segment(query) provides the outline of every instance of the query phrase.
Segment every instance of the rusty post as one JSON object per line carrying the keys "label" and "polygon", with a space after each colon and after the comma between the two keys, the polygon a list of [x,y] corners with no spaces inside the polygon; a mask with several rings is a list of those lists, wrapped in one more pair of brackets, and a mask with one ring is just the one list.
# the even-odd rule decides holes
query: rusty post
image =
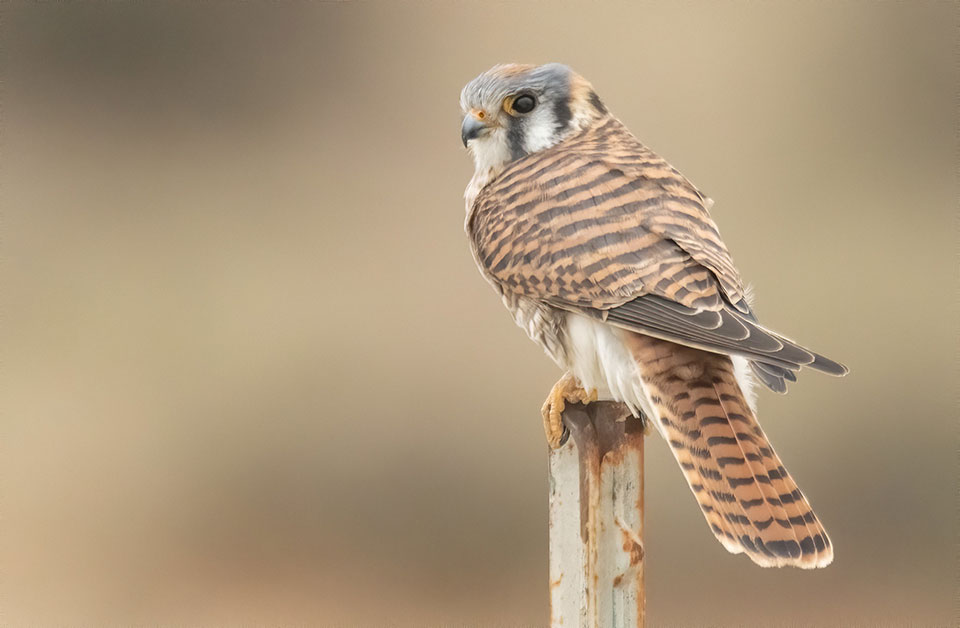
{"label": "rusty post", "polygon": [[570,628],[620,628],[644,626],[643,465],[643,423],[633,418],[621,403],[597,402],[587,405],[569,405],[562,419],[571,434],[566,443],[549,453],[550,499],[550,594],[551,626]]}

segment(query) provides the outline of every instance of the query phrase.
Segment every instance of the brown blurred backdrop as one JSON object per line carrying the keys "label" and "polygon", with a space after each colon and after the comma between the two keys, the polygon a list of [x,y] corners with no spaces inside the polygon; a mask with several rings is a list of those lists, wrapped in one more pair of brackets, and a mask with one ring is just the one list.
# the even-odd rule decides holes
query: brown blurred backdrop
{"label": "brown blurred backdrop", "polygon": [[853,368],[845,381],[805,372],[789,396],[760,395],[761,421],[833,536],[837,561],[823,572],[764,570],[725,552],[709,533],[664,443],[651,438],[647,464],[648,615],[653,626],[947,626],[955,620],[957,503],[956,6],[952,3],[812,3],[279,2],[259,3],[6,4],[2,16],[6,54],[2,140],[2,446],[0,450],[0,621],[9,626],[234,625],[543,625],[547,619],[546,452],[537,408],[559,372],[513,323],[473,265],[462,230],[462,191],[473,169],[458,137],[460,86],[493,63],[564,61],[586,76],[626,125],[715,199],[714,215],[745,278],[755,285],[764,322]]}

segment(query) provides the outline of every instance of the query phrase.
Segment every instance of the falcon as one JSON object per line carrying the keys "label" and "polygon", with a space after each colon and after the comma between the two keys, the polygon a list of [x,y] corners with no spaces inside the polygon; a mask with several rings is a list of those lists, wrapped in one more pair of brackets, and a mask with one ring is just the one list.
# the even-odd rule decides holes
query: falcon
{"label": "falcon", "polygon": [[469,82],[461,92],[462,140],[475,162],[475,172],[466,190],[466,230],[476,262],[518,324],[565,371],[541,409],[549,446],[558,447],[566,434],[560,418],[566,403],[611,400],[624,403],[635,417],[645,416],[668,442],[711,530],[727,551],[746,554],[760,566],[826,567],[834,552],[828,534],[760,428],[754,412],[754,380],[781,394],[803,366],[837,376],[847,374],[847,368],[761,325],[752,310],[749,295],[709,213],[712,201],[662,158],[642,144],[607,108],[589,83],[565,65],[497,65]]}

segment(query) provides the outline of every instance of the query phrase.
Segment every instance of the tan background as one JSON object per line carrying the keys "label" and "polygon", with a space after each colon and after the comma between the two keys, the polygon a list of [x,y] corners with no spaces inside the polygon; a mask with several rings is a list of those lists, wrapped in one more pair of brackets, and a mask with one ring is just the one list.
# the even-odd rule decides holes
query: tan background
{"label": "tan background", "polygon": [[762,423],[832,534],[837,562],[825,571],[764,570],[725,552],[709,533],[665,445],[651,438],[647,466],[649,616],[653,626],[950,625],[955,616],[957,487],[956,10],[952,3],[490,3],[161,3],[6,5],[2,185],[2,439],[0,444],[2,619],[7,625],[539,625],[547,620],[546,453],[537,409],[558,371],[512,322],[474,267],[462,229],[462,191],[473,169],[458,140],[458,93],[465,82],[497,61],[566,61],[585,75],[628,127],[716,199],[715,216],[744,276],[755,285],[764,322],[853,367],[845,381],[806,372],[788,397],[760,396]]}

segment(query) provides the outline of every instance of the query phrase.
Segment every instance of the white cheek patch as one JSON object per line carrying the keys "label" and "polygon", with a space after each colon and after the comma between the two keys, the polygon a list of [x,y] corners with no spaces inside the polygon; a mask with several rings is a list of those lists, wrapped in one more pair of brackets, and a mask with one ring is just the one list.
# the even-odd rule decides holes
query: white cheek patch
{"label": "white cheek patch", "polygon": [[540,107],[533,112],[523,120],[523,140],[524,148],[527,153],[534,153],[554,145],[557,141],[557,132],[555,128],[555,121],[547,107]]}

